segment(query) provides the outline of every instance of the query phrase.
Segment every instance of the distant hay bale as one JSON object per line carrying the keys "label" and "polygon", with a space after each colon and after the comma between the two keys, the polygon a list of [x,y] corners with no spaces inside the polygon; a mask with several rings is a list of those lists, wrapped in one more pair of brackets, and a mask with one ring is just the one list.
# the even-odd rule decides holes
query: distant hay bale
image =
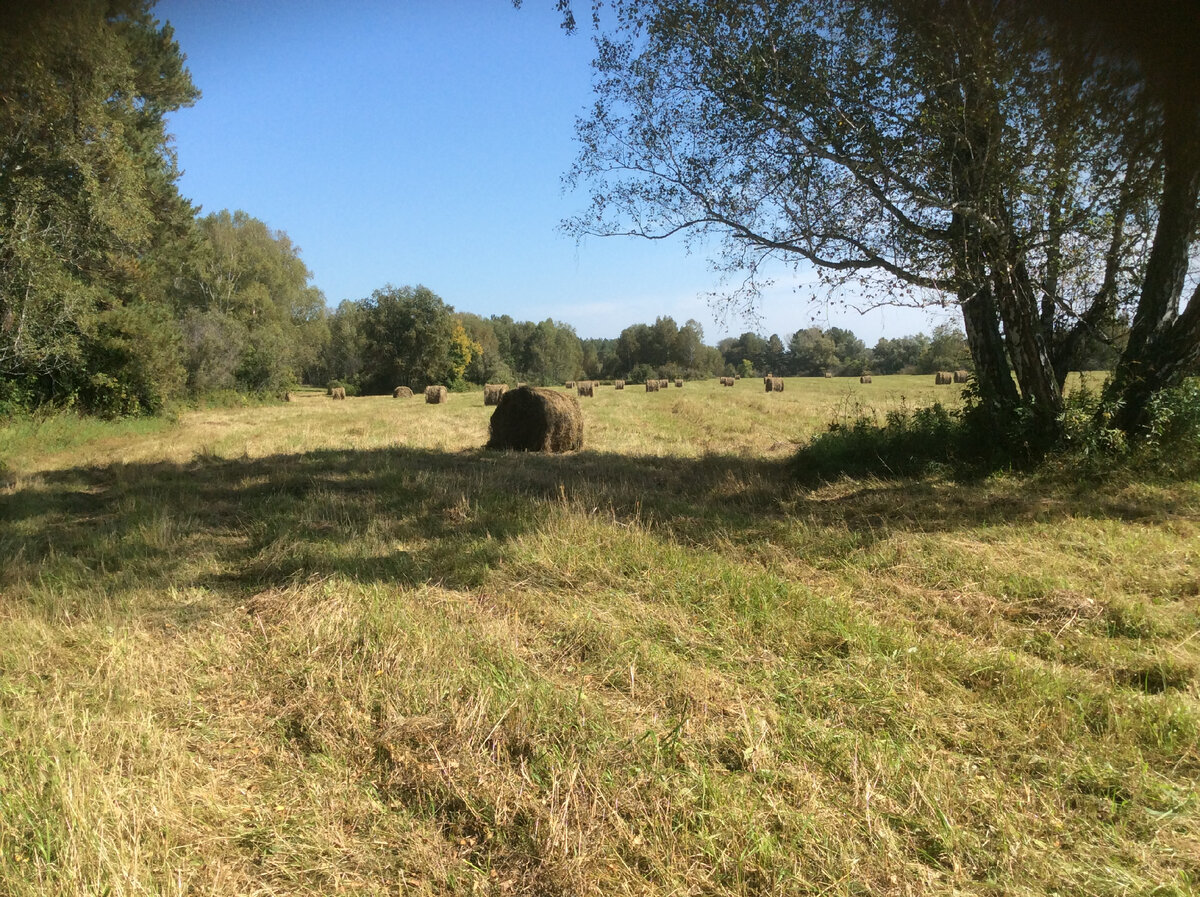
{"label": "distant hay bale", "polygon": [[780,378],[773,378],[772,387],[774,392],[784,392],[784,382],[783,378],[779,377]]}
{"label": "distant hay bale", "polygon": [[393,391],[392,398],[411,398],[414,394],[411,388],[404,386],[398,386]]}
{"label": "distant hay bale", "polygon": [[824,374],[824,378],[831,379],[834,377],[833,373],[829,371],[825,371]]}
{"label": "distant hay bale", "polygon": [[581,397],[594,397],[594,388],[595,384],[591,381],[580,381],[577,385],[577,394]]}
{"label": "distant hay bale", "polygon": [[860,376],[860,384],[868,384],[872,383],[872,376],[869,374],[864,374]]}
{"label": "distant hay bale", "polygon": [[344,387],[333,387],[331,390],[331,397],[335,400],[342,400],[346,399],[346,392]]}
{"label": "distant hay bale", "polygon": [[614,389],[619,390],[623,390],[625,387],[625,381],[622,379],[618,379],[613,382]]}
{"label": "distant hay bale", "polygon": [[498,405],[501,398],[508,389],[507,384],[485,384],[483,397],[485,406],[493,406]]}
{"label": "distant hay bale", "polygon": [[576,388],[576,381],[566,381],[565,388],[569,390]]}
{"label": "distant hay bale", "polygon": [[647,379],[645,383],[645,388],[646,392],[654,392],[659,391],[660,388],[658,380]]}
{"label": "distant hay bale", "polygon": [[953,374],[953,382],[957,384],[963,384],[967,383],[970,375],[969,371],[960,369],[955,371]]}
{"label": "distant hay bale", "polygon": [[442,385],[430,385],[425,388],[424,395],[427,404],[441,404],[448,402],[448,388]]}
{"label": "distant hay bale", "polygon": [[487,448],[547,452],[563,452],[579,450],[583,442],[583,425],[581,409],[577,398],[550,389],[522,387],[505,392],[490,421]]}
{"label": "distant hay bale", "polygon": [[660,389],[665,389],[669,388],[670,384],[669,380],[664,378],[659,380]]}
{"label": "distant hay bale", "polygon": [[935,385],[948,385],[953,383],[953,376],[952,372],[946,371],[938,371],[935,375]]}
{"label": "distant hay bale", "polygon": [[773,391],[773,378],[769,377],[765,377],[763,383],[764,381],[765,392],[769,393]]}
{"label": "distant hay bale", "polygon": [[283,396],[283,401],[289,403],[294,401],[292,393],[290,391],[286,391]]}
{"label": "distant hay bale", "polygon": [[676,379],[675,382],[675,386],[678,388],[682,388],[685,382],[681,379]]}

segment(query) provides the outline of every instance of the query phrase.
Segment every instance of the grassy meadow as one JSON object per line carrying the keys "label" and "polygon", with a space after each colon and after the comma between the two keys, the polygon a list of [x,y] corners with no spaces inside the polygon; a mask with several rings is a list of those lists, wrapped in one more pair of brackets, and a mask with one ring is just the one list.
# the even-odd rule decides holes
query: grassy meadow
{"label": "grassy meadow", "polygon": [[488,452],[482,393],[452,394],[447,405],[375,397],[333,401],[310,389],[288,404],[188,412],[175,421],[93,422],[64,417],[0,427],[0,895],[793,895],[937,894],[1188,895],[1200,887],[1200,484],[1116,476],[1079,482],[1059,473],[994,475],[977,481],[846,479],[814,488],[797,484],[786,468],[798,445],[833,421],[955,399],[957,387],[934,387],[931,377],[875,377],[873,381],[787,379],[785,393],[765,394],[761,381],[691,383],[657,393],[603,386],[584,405],[585,450],[561,457]]}

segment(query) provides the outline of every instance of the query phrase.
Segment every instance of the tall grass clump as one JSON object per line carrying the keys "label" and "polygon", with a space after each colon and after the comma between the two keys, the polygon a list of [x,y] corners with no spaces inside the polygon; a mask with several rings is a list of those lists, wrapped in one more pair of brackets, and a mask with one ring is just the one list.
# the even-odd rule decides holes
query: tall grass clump
{"label": "tall grass clump", "polygon": [[1104,407],[1100,395],[1084,381],[1066,397],[1056,430],[1049,432],[1039,427],[1032,408],[1022,407],[1003,415],[985,405],[971,386],[964,390],[964,405],[950,410],[938,402],[911,410],[906,404],[886,413],[882,424],[876,412],[856,407],[854,417],[842,413],[798,452],[793,462],[799,479],[815,481],[869,475],[888,477],[913,476],[945,469],[958,476],[975,476],[999,469],[1029,469],[1042,464],[1049,469],[1070,469],[1074,475],[1102,475],[1119,467],[1167,477],[1191,476],[1200,473],[1200,381],[1193,379],[1176,389],[1164,391],[1152,400],[1147,429],[1132,443],[1124,432],[1109,425],[1114,409]]}
{"label": "tall grass clump", "polygon": [[920,474],[940,465],[952,465],[961,459],[963,425],[960,413],[948,409],[939,402],[930,406],[913,409],[904,406],[887,412],[883,423],[872,413],[862,412],[852,420],[833,420],[825,432],[815,437],[796,454],[794,461],[795,473],[803,480],[831,480],[841,476],[908,476]]}

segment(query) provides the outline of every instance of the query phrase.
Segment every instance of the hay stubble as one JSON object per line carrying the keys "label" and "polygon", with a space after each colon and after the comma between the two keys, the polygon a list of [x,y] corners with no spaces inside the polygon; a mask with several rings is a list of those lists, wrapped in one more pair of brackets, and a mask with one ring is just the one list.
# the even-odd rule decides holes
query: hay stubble
{"label": "hay stubble", "polygon": [[436,410],[374,396],[335,406],[314,390],[280,406],[189,413],[167,430],[130,425],[29,435],[29,452],[3,456],[14,482],[1,488],[0,691],[0,892],[13,895],[98,893],[311,894],[1189,893],[1197,838],[1197,595],[1200,489],[1128,482],[1086,491],[1007,476],[979,483],[845,481],[810,492],[788,484],[778,464],[799,437],[857,413],[868,392],[875,414],[937,395],[927,378],[876,377],[870,391],[849,380],[790,379],[787,393],[763,396],[754,381],[696,383],[652,398],[600,390],[583,408],[588,448],[562,457],[480,452],[489,412],[476,397]]}

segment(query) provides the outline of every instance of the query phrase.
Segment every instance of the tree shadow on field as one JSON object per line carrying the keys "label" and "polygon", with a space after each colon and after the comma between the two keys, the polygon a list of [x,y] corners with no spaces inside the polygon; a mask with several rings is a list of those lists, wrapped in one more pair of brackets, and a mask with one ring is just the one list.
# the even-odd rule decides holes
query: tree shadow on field
{"label": "tree shadow on field", "polygon": [[591,452],[560,456],[470,450],[455,453],[399,447],[367,451],[320,451],[235,460],[199,456],[187,463],[120,464],[55,471],[20,481],[0,498],[0,592],[15,596],[48,586],[75,601],[108,602],[138,590],[154,590],[168,607],[170,590],[204,589],[235,599],[264,590],[338,574],[359,581],[471,589],[481,585],[511,540],[536,529],[563,506],[659,539],[717,551],[731,543],[769,552],[772,546],[822,562],[864,548],[896,531],[947,532],[991,524],[1098,516],[1153,522],[1196,513],[1183,497],[1175,509],[1156,499],[1099,498],[1095,487],[1051,492],[1033,480],[1011,481],[1001,490],[924,480],[900,482],[849,481],[810,491],[788,474],[788,462],[719,455],[690,458],[636,456]]}

